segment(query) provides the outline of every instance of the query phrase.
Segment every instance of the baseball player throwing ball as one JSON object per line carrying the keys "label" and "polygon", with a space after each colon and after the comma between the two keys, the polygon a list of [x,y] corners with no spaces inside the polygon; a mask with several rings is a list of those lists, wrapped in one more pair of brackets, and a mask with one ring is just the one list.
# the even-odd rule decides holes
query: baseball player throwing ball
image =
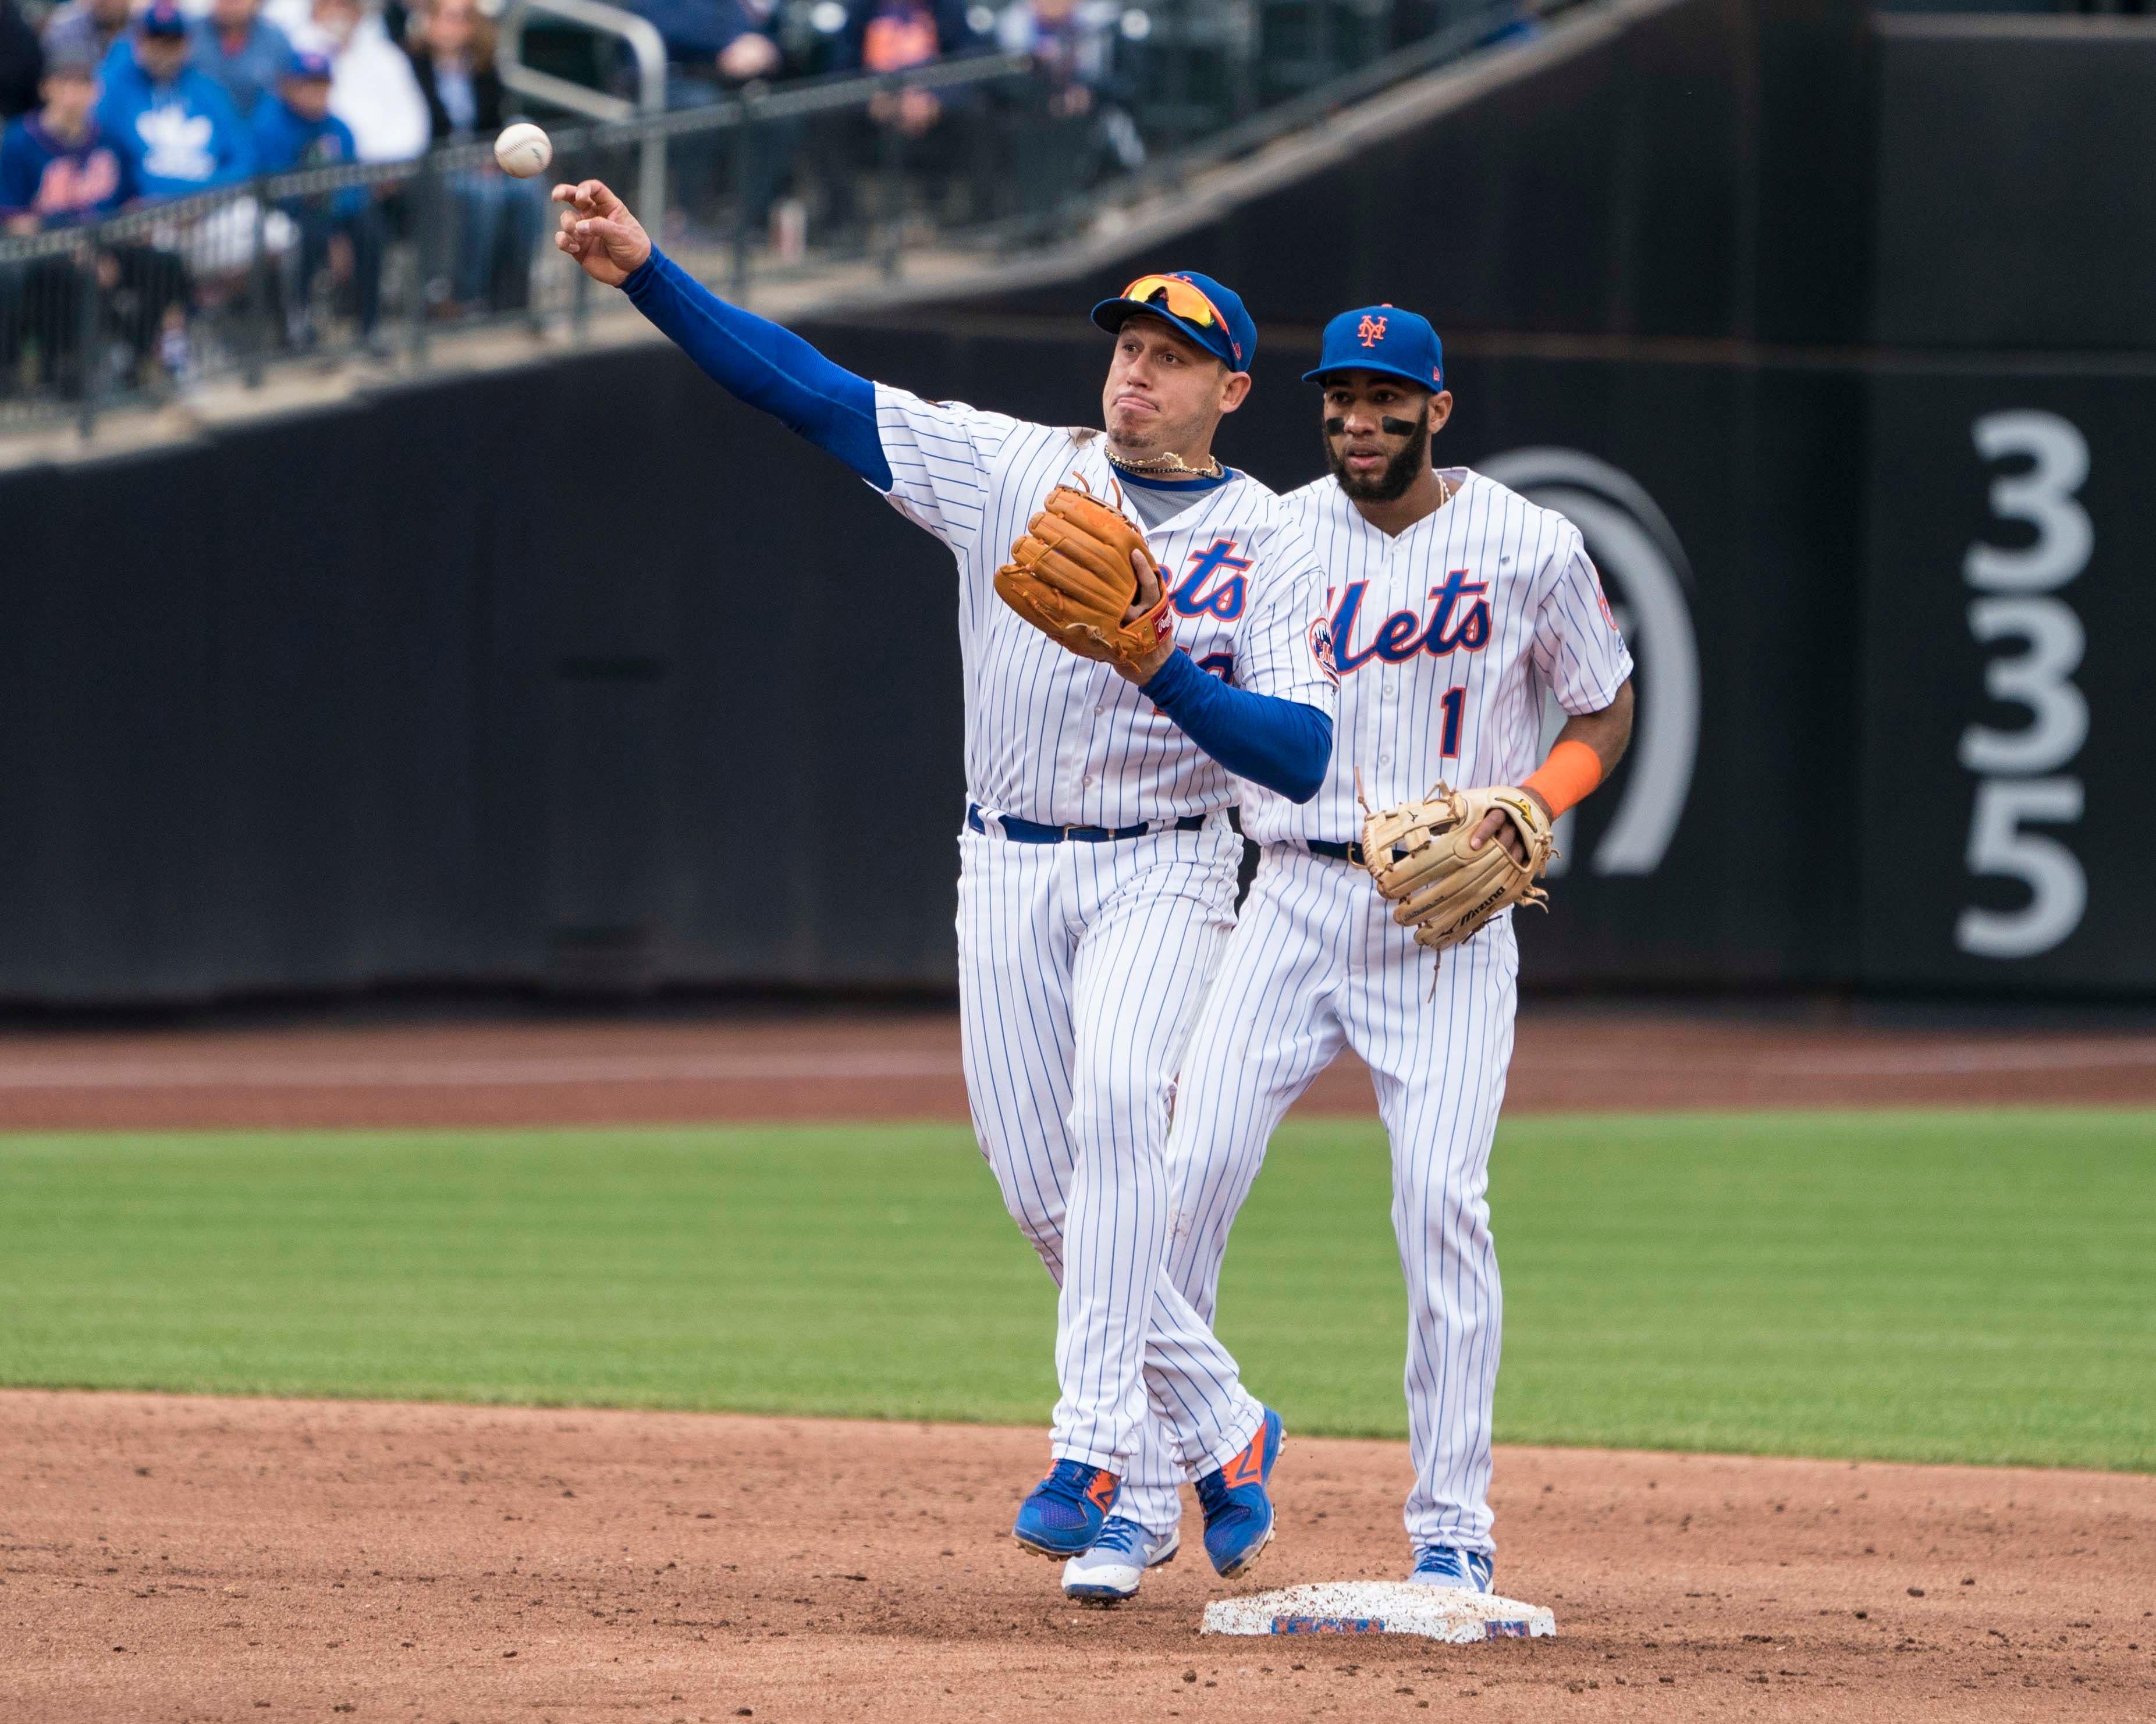
{"label": "baseball player throwing ball", "polygon": [[1165,1157],[1172,1086],[1199,1001],[1232,927],[1241,844],[1228,823],[1232,773],[1264,787],[1286,808],[1310,799],[1325,779],[1338,682],[1322,647],[1325,578],[1308,531],[1271,491],[1213,458],[1215,428],[1246,397],[1256,331],[1237,297],[1199,275],[1145,275],[1091,314],[1112,338],[1101,431],[1037,425],[860,379],[784,330],[718,300],[660,253],[613,192],[589,181],[557,187],[558,246],[597,281],[619,288],[716,381],[834,455],[951,550],[957,567],[968,798],[961,829],[958,932],[964,1062],[976,1132],[1009,1209],[1060,1288],[1051,1470],[1022,1505],[1013,1534],[1025,1548],[1065,1560],[1089,1557],[1118,1503],[1151,1398],[1176,1406],[1181,1439],[1173,1469],[1137,1504],[1147,1524],[1175,1524],[1177,1478],[1194,1479],[1206,1511],[1208,1554],[1224,1574],[1247,1567],[1272,1532],[1265,1482],[1281,1444],[1281,1422],[1240,1388],[1234,1363],[1166,1278],[1169,1200]]}
{"label": "baseball player throwing ball", "polygon": [[[1229,1231],[1282,1114],[1345,1044],[1368,1063],[1394,1155],[1394,1220],[1410,1305],[1405,1382],[1415,1479],[1405,1511],[1415,1582],[1486,1592],[1492,1580],[1491,1416],[1499,1357],[1502,1302],[1486,1193],[1487,1164],[1512,1047],[1517,958],[1509,906],[1537,900],[1553,817],[1588,795],[1620,758],[1630,736],[1632,664],[1575,527],[1471,469],[1433,467],[1430,444],[1450,413],[1439,337],[1423,317],[1379,305],[1345,313],[1327,324],[1316,371],[1329,475],[1291,495],[1331,572],[1331,655],[1342,680],[1338,741],[1324,788],[1304,804],[1260,790],[1243,803],[1245,829],[1262,846],[1259,872],[1185,1059],[1169,1153],[1175,1203],[1169,1274],[1186,1300],[1210,1319]],[[1181,1433],[1170,1403],[1164,1443],[1148,1439],[1137,1481],[1163,1476]],[[1570,714],[1546,757],[1537,760],[1546,690]]]}

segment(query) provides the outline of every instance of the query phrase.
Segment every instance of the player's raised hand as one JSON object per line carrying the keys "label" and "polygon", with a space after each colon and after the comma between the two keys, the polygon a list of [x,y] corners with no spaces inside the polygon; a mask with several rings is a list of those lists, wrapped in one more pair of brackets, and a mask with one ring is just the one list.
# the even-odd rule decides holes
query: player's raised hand
{"label": "player's raised hand", "polygon": [[552,188],[552,199],[561,206],[556,247],[573,259],[590,277],[605,285],[619,287],[650,256],[652,247],[648,233],[620,199],[601,181],[591,178],[574,186],[559,183]]}

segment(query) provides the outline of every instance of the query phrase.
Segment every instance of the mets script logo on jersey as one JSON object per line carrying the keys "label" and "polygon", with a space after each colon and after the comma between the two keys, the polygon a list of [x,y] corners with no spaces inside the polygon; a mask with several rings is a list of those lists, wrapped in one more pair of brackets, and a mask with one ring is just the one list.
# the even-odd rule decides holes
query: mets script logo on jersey
{"label": "mets script logo on jersey", "polygon": [[1234,539],[1217,540],[1204,551],[1192,553],[1189,569],[1171,595],[1172,608],[1180,615],[1194,618],[1208,613],[1224,621],[1232,621],[1242,615],[1247,598],[1245,573],[1251,566],[1251,560],[1235,557]]}
{"label": "mets script logo on jersey", "polygon": [[1372,348],[1384,337],[1389,320],[1382,317],[1373,318],[1366,315],[1360,321],[1357,332],[1358,341],[1367,348]]}
{"label": "mets script logo on jersey", "polygon": [[1394,613],[1375,626],[1363,647],[1354,645],[1368,582],[1352,582],[1342,593],[1330,623],[1335,666],[1342,675],[1351,674],[1373,659],[1399,664],[1422,654],[1442,658],[1458,651],[1478,652],[1488,645],[1493,628],[1486,582],[1471,581],[1470,570],[1450,571],[1442,584],[1430,589],[1433,606],[1427,618],[1414,609]]}

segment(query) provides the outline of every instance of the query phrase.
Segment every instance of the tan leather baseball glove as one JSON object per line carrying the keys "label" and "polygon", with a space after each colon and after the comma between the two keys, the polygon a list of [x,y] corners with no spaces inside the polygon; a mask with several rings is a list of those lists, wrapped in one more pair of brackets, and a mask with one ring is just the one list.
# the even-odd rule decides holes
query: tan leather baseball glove
{"label": "tan leather baseball glove", "polygon": [[1124,619],[1139,590],[1131,553],[1143,554],[1147,567],[1155,567],[1141,532],[1113,505],[1079,486],[1058,485],[1012,548],[1011,560],[996,573],[995,590],[1014,611],[1075,654],[1132,668],[1152,655],[1173,634],[1165,582],[1156,603],[1128,623]]}
{"label": "tan leather baseball glove", "polygon": [[[1394,903],[1394,921],[1414,928],[1417,944],[1440,952],[1466,942],[1502,910],[1517,904],[1546,906],[1548,893],[1536,885],[1553,853],[1551,822],[1540,804],[1524,791],[1509,786],[1455,791],[1440,782],[1425,798],[1366,815],[1362,839],[1366,865],[1381,895]],[[1500,835],[1471,852],[1468,839],[1492,808],[1502,811],[1517,830],[1528,859],[1524,865],[1513,859]]]}

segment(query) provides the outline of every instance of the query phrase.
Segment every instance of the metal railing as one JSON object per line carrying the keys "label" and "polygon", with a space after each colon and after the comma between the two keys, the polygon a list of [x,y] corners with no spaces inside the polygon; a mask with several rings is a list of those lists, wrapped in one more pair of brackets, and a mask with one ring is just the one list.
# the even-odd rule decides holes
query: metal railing
{"label": "metal railing", "polygon": [[[549,185],[598,177],[624,190],[652,232],[691,269],[743,285],[759,261],[773,272],[861,264],[892,273],[903,250],[1000,212],[996,146],[1040,109],[1024,58],[984,55],[891,74],[747,94],[703,108],[554,129],[555,165],[545,178],[518,182],[500,173],[489,144],[451,145],[410,162],[332,167],[260,177],[69,228],[0,239],[0,429],[74,415],[87,435],[100,413],[121,405],[154,404],[220,382],[259,383],[274,363],[420,364],[440,335],[485,329],[572,330],[588,315],[593,298],[580,271],[537,266],[552,258]],[[879,105],[917,89],[948,110],[947,137],[910,138],[878,118]],[[661,198],[643,198],[644,176]]]}
{"label": "metal railing", "polygon": [[[411,162],[327,168],[259,178],[75,228],[0,240],[0,429],[74,416],[87,435],[100,413],[234,383],[259,385],[275,367],[418,367],[440,336],[473,331],[576,336],[598,302],[582,272],[554,266],[547,185],[596,176],[623,190],[654,235],[690,270],[742,297],[752,284],[819,273],[848,288],[896,276],[923,249],[997,255],[1075,230],[1102,201],[1173,187],[1183,177],[1484,41],[1499,23],[1563,2],[1481,5],[1459,23],[1301,95],[1264,104],[1229,92],[1224,107],[1254,109],[1242,122],[1162,159],[1133,129],[1142,96],[1072,112],[1050,73],[1023,54],[973,54],[897,73],[711,92],[707,105],[663,112],[669,86],[643,21],[596,0],[510,0],[502,42],[513,49],[531,19],[574,21],[629,46],[637,86],[634,99],[506,62],[504,80],[535,99],[578,104],[582,118],[554,130],[555,167],[545,180],[520,182],[500,174],[486,143],[451,146]],[[1207,8],[1156,0],[1151,31],[1166,34]],[[1331,0],[1342,8],[1389,9],[1389,0]]]}
{"label": "metal railing", "polygon": [[[667,54],[661,34],[649,21],[635,13],[596,0],[511,0],[500,18],[497,53],[501,77],[508,90],[589,119],[619,123],[663,115],[667,110]],[[633,101],[525,64],[521,51],[526,25],[533,15],[561,20],[622,43],[633,58],[639,94]],[[641,208],[660,210],[665,204],[665,138],[655,131],[643,144],[635,192]]]}

